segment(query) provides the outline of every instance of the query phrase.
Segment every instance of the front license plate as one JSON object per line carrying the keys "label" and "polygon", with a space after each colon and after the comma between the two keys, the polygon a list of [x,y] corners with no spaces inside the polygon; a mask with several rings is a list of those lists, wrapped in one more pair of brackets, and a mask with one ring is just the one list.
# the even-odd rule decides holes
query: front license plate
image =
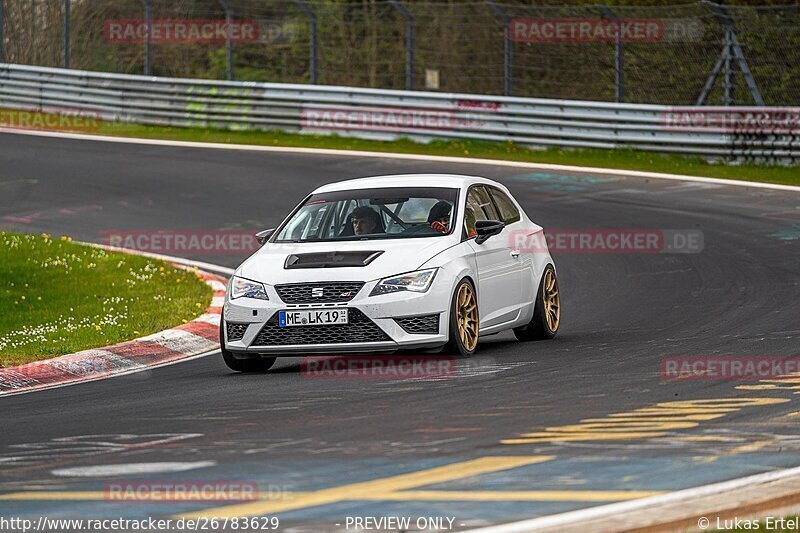
{"label": "front license plate", "polygon": [[287,311],[279,311],[279,327],[314,325],[348,324],[348,313],[347,309],[337,309],[335,310],[325,309],[319,310]]}

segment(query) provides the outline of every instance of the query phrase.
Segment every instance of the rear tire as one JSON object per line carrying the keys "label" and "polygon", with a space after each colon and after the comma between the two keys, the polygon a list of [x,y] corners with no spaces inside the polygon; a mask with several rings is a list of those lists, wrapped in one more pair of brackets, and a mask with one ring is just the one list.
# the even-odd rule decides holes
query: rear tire
{"label": "rear tire", "polygon": [[454,292],[450,308],[449,327],[448,326],[449,340],[440,353],[451,355],[464,356],[472,356],[478,348],[479,320],[477,298],[474,287],[468,279],[462,279],[457,285]]}
{"label": "rear tire", "polygon": [[263,357],[259,355],[252,357],[240,359],[236,358],[233,353],[225,348],[224,339],[224,319],[220,323],[220,349],[225,363],[232,371],[249,373],[256,372],[264,372],[270,369],[276,361],[276,357]]}
{"label": "rear tire", "polygon": [[530,322],[523,326],[514,328],[514,333],[518,340],[523,341],[546,340],[554,338],[557,333],[560,323],[561,310],[560,295],[556,274],[552,265],[548,265],[545,269],[537,294],[533,316]]}

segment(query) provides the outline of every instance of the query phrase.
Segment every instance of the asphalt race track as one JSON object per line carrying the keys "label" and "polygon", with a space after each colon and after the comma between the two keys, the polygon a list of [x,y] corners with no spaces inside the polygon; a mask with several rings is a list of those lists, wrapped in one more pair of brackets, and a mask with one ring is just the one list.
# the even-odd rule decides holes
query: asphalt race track
{"label": "asphalt race track", "polygon": [[[368,175],[417,172],[448,172],[484,175],[507,184],[533,219],[548,229],[701,230],[704,246],[700,253],[571,253],[556,255],[564,309],[560,333],[554,341],[521,344],[508,333],[485,338],[475,358],[458,361],[456,371],[436,379],[336,379],[303,375],[297,358],[283,360],[268,374],[242,375],[229,372],[218,354],[134,375],[0,399],[0,509],[4,516],[97,518],[193,515],[280,517],[282,531],[345,530],[347,517],[451,517],[454,530],[545,515],[800,465],[800,407],[791,384],[718,379],[666,380],[659,371],[664,356],[750,355],[800,356],[800,193],[683,182],[390,159],[247,152],[108,143],[0,134],[0,228],[102,242],[107,230],[257,230],[275,226],[308,191],[324,183]],[[263,500],[236,505],[224,502],[170,504],[115,502],[103,497],[106,484],[131,479],[161,481],[211,480],[260,484]],[[689,402],[667,406],[666,424],[637,428],[622,424],[662,402]],[[245,257],[229,255],[195,255],[196,259],[234,267]],[[178,462],[153,468],[129,466],[97,472],[87,467]]]}

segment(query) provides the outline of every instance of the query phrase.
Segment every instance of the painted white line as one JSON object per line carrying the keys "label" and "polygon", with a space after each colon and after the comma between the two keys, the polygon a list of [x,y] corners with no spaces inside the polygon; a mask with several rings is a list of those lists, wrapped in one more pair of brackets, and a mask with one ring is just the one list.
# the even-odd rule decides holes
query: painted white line
{"label": "painted white line", "polygon": [[101,477],[131,475],[139,475],[157,473],[184,472],[185,471],[216,466],[216,461],[198,461],[196,462],[168,462],[136,463],[101,465],[96,465],[73,467],[52,470],[51,473],[56,476],[67,477]]}
{"label": "painted white line", "polygon": [[672,492],[665,494],[594,507],[548,516],[471,530],[471,533],[520,533],[569,525],[584,521],[620,515],[622,513],[652,508],[660,505],[680,503],[694,500],[701,497],[712,496],[734,490],[776,481],[800,475],[800,467],[793,468],[764,473]]}
{"label": "painted white line", "polygon": [[133,138],[78,134],[74,133],[19,130],[7,128],[0,128],[0,132],[43,137],[50,137],[104,142],[177,147],[267,152],[289,153],[376,158],[385,158],[450,163],[500,166],[544,170],[551,170],[654,179],[661,179],[766,189],[800,192],[800,186],[796,186],[683,175],[630,170],[510,161],[489,159],[367,151],[249,145]]}

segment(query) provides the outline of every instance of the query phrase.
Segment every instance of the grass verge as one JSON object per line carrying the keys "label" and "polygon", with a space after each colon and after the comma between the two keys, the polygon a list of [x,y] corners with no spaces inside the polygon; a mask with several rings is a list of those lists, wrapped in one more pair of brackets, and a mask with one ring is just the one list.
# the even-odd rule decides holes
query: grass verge
{"label": "grass verge", "polygon": [[532,149],[513,143],[460,140],[421,143],[406,139],[391,141],[377,141],[329,135],[293,134],[274,131],[235,131],[216,129],[182,128],[140,125],[125,123],[104,123],[97,133],[105,135],[199,142],[231,143],[237,144],[357,150],[465,157],[622,169],[796,185],[800,185],[800,165],[789,167],[774,165],[713,163],[697,157],[639,151],[630,149],[603,150],[597,149],[579,149],[575,150],[554,148],[543,150]]}
{"label": "grass verge", "polygon": [[0,232],[0,367],[10,366],[116,343],[164,330],[190,320],[202,313],[210,303],[212,291],[195,273],[174,267],[163,261],[76,244],[66,237],[61,238]]}

